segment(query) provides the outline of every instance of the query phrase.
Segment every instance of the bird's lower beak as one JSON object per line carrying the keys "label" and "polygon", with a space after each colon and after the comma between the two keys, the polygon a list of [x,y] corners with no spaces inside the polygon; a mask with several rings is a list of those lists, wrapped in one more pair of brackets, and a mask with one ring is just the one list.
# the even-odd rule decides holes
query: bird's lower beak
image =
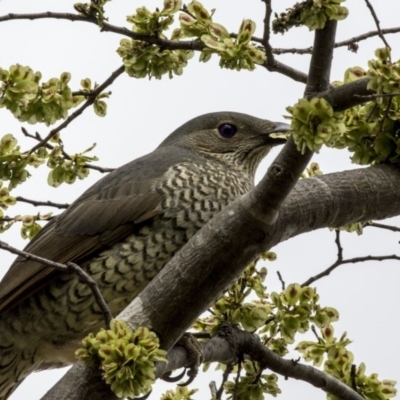
{"label": "bird's lower beak", "polygon": [[265,133],[268,135],[269,142],[273,145],[277,145],[286,143],[288,137],[288,133],[287,133],[290,129],[290,125],[282,122],[274,122],[274,127]]}

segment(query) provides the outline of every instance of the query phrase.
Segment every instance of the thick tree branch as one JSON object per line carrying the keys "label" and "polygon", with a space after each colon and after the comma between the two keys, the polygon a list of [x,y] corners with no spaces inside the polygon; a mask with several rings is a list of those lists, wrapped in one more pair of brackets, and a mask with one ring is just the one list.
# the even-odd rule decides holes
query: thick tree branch
{"label": "thick tree branch", "polygon": [[[213,338],[201,343],[205,360],[205,362],[220,362],[226,364],[237,361],[237,354],[246,354],[266,368],[288,378],[292,378],[308,382],[314,386],[334,395],[343,400],[362,400],[361,396],[335,378],[315,368],[290,360],[283,359],[262,344],[257,335],[247,332],[241,330],[228,324],[224,324]],[[157,367],[156,376],[159,377],[169,371],[177,369],[186,365],[189,358],[186,350],[180,347],[175,347],[167,355],[168,363],[159,363]]]}
{"label": "thick tree branch", "polygon": [[327,90],[330,85],[330,74],[334,48],[337,22],[332,20],[327,22],[324,29],[316,30],[312,56],[310,63],[310,67],[306,90],[305,94],[308,98]]}
{"label": "thick tree branch", "polygon": [[[345,223],[368,219],[376,219],[400,214],[400,173],[397,169],[386,167],[376,167],[302,180],[292,189],[312,154],[300,155],[295,149],[294,144],[290,139],[282,152],[271,166],[267,174],[254,191],[235,202],[200,230],[119,317],[128,320],[132,326],[146,325],[159,333],[163,349],[170,349],[183,332],[188,329],[198,315],[210,306],[250,262],[277,243],[304,232],[328,226],[339,226]],[[324,30],[317,31],[314,47],[321,56],[314,55],[310,71],[306,94],[311,95],[328,88],[330,65],[334,43],[335,23],[330,21]],[[384,189],[382,193],[375,187],[371,194],[371,187],[384,183]],[[360,209],[361,198],[364,202],[364,207]]]}
{"label": "thick tree branch", "polygon": [[375,93],[373,91],[367,88],[368,82],[371,80],[368,78],[364,78],[339,86],[340,87],[330,88],[323,92],[318,94],[317,97],[322,97],[328,101],[331,104],[335,111],[342,111],[349,108],[365,103],[369,100],[368,96]]}
{"label": "thick tree branch", "polygon": [[[196,318],[213,303],[246,266],[258,256],[282,241],[313,230],[357,221],[382,219],[400,214],[400,172],[399,168],[382,165],[300,180],[285,202],[274,225],[266,222],[263,214],[255,213],[248,195],[232,204],[200,230],[148,286],[119,317],[127,319],[132,326],[147,325],[160,334],[164,348],[170,348],[180,335],[189,328]],[[67,374],[75,374],[78,369],[80,375],[87,368],[77,364]],[[265,191],[264,198],[258,200],[268,202],[270,197]],[[66,389],[63,383],[60,383],[61,393]],[[94,386],[89,382],[91,390],[95,390]],[[70,397],[57,396],[62,400]]]}

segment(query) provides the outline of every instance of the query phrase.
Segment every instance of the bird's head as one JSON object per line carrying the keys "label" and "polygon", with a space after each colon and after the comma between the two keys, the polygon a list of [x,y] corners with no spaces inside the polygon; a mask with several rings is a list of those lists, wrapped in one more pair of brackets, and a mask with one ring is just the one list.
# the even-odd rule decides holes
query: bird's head
{"label": "bird's head", "polygon": [[238,167],[253,175],[261,160],[265,157],[272,147],[286,142],[285,132],[290,129],[289,124],[273,122],[245,114],[233,112],[217,112],[199,116],[187,122],[177,129],[161,143],[160,147],[173,145],[186,147],[209,158],[217,159],[229,165]]}

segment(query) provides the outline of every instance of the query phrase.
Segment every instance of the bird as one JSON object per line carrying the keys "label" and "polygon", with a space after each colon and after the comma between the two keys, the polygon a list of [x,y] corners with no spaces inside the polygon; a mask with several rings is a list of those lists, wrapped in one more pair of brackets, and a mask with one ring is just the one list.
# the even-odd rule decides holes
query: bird
{"label": "bird", "polygon": [[[81,266],[96,282],[109,308],[114,316],[123,310],[145,287],[187,241],[208,221],[231,202],[253,188],[255,172],[260,162],[274,146],[282,144],[286,141],[285,134],[289,129],[288,124],[275,122],[236,112],[215,112],[196,117],[185,123],[169,135],[154,151],[112,171],[88,189],[63,212],[48,223],[25,248],[26,252],[60,263],[73,262]],[[0,283],[0,400],[5,400],[31,372],[70,365],[75,362],[74,352],[88,333],[95,332],[104,326],[102,313],[88,286],[73,273],[61,272],[38,262],[18,257],[14,262]]]}

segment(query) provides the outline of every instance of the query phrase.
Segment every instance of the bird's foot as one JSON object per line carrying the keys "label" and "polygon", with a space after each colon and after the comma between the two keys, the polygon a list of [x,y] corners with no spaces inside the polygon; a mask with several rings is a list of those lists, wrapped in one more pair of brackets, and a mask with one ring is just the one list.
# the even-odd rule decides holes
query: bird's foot
{"label": "bird's foot", "polygon": [[162,379],[168,382],[176,382],[182,379],[187,371],[188,380],[183,383],[178,384],[178,386],[186,386],[193,382],[197,375],[199,370],[199,367],[204,360],[203,350],[200,344],[196,339],[191,333],[185,333],[178,341],[175,345],[183,347],[187,351],[188,355],[188,362],[185,366],[184,372],[175,377],[171,377],[169,373],[164,375]]}
{"label": "bird's foot", "polygon": [[201,365],[204,360],[204,356],[202,348],[200,344],[197,340],[192,334],[187,332],[178,340],[177,345],[185,348],[189,356],[187,365],[185,366],[188,370],[187,371],[188,380],[183,383],[177,385],[179,386],[186,386],[193,382],[197,375],[199,370],[199,366]]}

